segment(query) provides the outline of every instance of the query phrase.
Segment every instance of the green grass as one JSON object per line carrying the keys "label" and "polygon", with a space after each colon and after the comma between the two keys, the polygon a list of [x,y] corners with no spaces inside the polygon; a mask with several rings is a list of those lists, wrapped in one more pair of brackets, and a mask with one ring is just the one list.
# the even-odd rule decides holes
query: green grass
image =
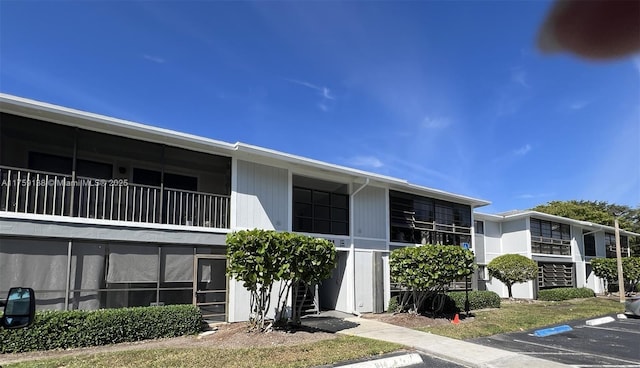
{"label": "green grass", "polygon": [[383,342],[359,337],[342,336],[335,339],[325,340],[317,342],[292,346],[267,348],[229,349],[203,348],[184,348],[137,350],[69,356],[63,358],[47,359],[4,365],[3,368],[42,367],[88,368],[147,367],[266,367],[310,367],[382,354],[402,349],[401,345]]}
{"label": "green grass", "polygon": [[475,319],[469,322],[465,322],[458,325],[451,324],[433,327],[417,328],[419,330],[458,339],[467,339],[503,333],[523,331],[539,327],[561,323],[583,318],[588,318],[623,312],[624,306],[618,301],[600,298],[591,298],[587,299],[577,299],[555,302],[549,301],[530,304],[508,303],[503,302],[501,308],[479,312],[475,313]]}

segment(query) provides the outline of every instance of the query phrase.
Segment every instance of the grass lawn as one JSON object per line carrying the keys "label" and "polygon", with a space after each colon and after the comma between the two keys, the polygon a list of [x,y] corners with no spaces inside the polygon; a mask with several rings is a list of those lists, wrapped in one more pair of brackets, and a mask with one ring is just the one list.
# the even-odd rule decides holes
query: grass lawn
{"label": "grass lawn", "polygon": [[467,339],[509,332],[525,331],[529,329],[567,322],[572,320],[595,317],[615,313],[623,313],[624,307],[619,301],[602,298],[589,298],[555,302],[539,302],[530,304],[502,302],[502,308],[477,312],[473,321],[465,322],[458,325],[450,324],[432,327],[416,328],[420,330],[458,339]]}
{"label": "grass lawn", "polygon": [[40,360],[4,365],[4,368],[33,367],[60,367],[71,368],[82,367],[97,368],[136,367],[275,367],[308,367],[333,363],[341,361],[366,357],[403,349],[401,345],[389,343],[357,337],[342,336],[335,339],[325,340],[312,343],[283,347],[235,349],[196,348],[160,349],[138,350],[80,355],[61,358]]}

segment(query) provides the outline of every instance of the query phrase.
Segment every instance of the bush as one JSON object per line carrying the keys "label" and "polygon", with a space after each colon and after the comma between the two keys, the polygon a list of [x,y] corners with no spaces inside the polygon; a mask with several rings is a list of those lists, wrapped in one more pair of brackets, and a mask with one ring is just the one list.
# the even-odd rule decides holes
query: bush
{"label": "bush", "polygon": [[398,312],[400,311],[400,307],[398,301],[398,297],[397,296],[391,297],[388,303],[387,313],[393,313]]}
{"label": "bush", "polygon": [[593,290],[589,288],[555,288],[551,289],[540,290],[538,293],[538,300],[549,301],[559,301],[578,298],[588,298],[595,297],[595,294]]}
{"label": "bush", "polygon": [[203,322],[198,308],[192,305],[170,305],[172,306],[123,308],[88,311],[38,311],[34,322],[29,328],[12,330],[0,329],[0,353],[14,353],[38,350],[63,349],[102,345],[151,339],[180,336],[200,332]]}
{"label": "bush", "polygon": [[[501,302],[500,296],[496,293],[492,291],[469,291],[468,295],[469,299],[470,310],[476,310],[486,308],[500,308]],[[456,313],[465,310],[465,302],[466,298],[464,290],[463,292],[458,291],[456,292],[450,292],[446,294],[448,298],[445,303],[445,311]]]}
{"label": "bush", "polygon": [[394,250],[390,256],[390,269],[391,281],[400,284],[402,291],[398,302],[402,311],[408,310],[413,313],[423,310],[427,299],[437,293],[450,283],[457,279],[471,274],[475,268],[473,252],[464,249],[458,246],[434,245],[424,245],[416,247],[407,247]]}

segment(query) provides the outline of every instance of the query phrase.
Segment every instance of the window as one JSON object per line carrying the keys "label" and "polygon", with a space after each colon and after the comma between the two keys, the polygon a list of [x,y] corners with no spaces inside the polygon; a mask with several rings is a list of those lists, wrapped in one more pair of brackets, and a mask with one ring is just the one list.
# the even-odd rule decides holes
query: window
{"label": "window", "polygon": [[[616,246],[615,235],[612,233],[605,233],[605,242],[606,258],[617,258],[616,251]],[[620,234],[620,239],[621,257],[627,257],[629,252],[628,243],[628,237]]]}
{"label": "window", "polygon": [[[164,172],[164,188],[193,191],[198,191],[198,180],[196,177]],[[134,183],[158,187],[161,185],[162,175],[160,171],[151,170],[138,168],[134,168],[132,180]]]}
{"label": "window", "polygon": [[394,191],[390,191],[390,207],[391,241],[416,244],[438,244],[459,245],[470,242],[471,211],[470,206]]}
{"label": "window", "polygon": [[475,220],[474,223],[475,233],[478,234],[484,234],[484,223],[483,221]]}
{"label": "window", "polygon": [[561,255],[571,255],[571,239],[570,226],[566,224],[532,218],[530,220],[530,228],[532,240],[532,252],[535,253]]}
{"label": "window", "polygon": [[[71,175],[73,168],[73,159],[70,157],[60,156],[36,152],[30,152],[28,162],[29,169],[40,171]],[[113,166],[110,164],[98,162],[90,160],[80,159],[76,159],[76,172],[77,176],[98,179],[111,179],[113,176]]]}
{"label": "window", "polygon": [[583,236],[584,241],[585,255],[586,256],[596,257],[596,248],[595,237],[593,233],[589,234],[587,234]]}
{"label": "window", "polygon": [[339,193],[300,187],[293,187],[293,203],[294,209],[293,230],[301,232],[342,235],[348,235],[349,231],[349,199],[348,195]]}

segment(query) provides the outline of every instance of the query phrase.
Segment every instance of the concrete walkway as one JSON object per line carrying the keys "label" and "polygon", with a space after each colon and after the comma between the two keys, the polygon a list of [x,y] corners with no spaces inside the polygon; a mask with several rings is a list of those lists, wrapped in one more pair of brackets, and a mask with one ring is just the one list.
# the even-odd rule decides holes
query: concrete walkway
{"label": "concrete walkway", "polygon": [[510,368],[520,367],[553,368],[570,367],[570,366],[517,353],[484,346],[460,340],[445,337],[363,318],[351,317],[344,320],[350,323],[348,328],[342,329],[337,333],[363,337],[402,344],[434,356],[443,358],[469,367],[488,368]]}

